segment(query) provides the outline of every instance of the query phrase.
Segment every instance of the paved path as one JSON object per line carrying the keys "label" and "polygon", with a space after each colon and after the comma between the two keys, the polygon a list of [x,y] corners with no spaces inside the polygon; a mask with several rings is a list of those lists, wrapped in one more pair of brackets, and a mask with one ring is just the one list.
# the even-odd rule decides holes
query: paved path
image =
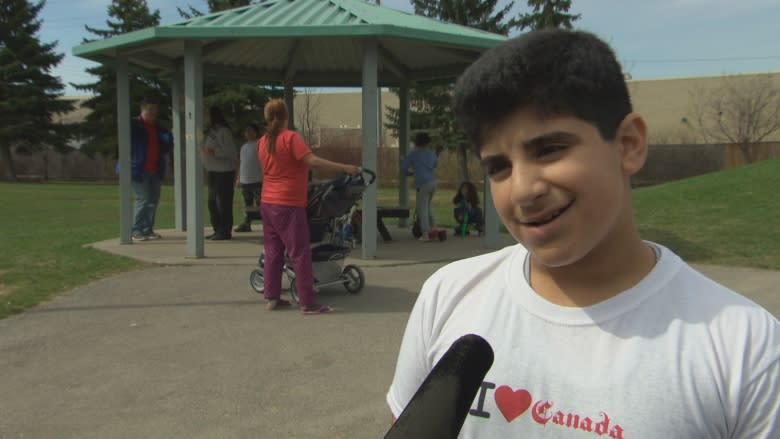
{"label": "paved path", "polygon": [[[425,278],[448,259],[486,251],[477,238],[425,245],[401,238],[409,231],[395,230],[398,241],[381,247],[388,259],[356,262],[365,269],[367,286],[355,296],[336,286],[320,293],[321,301],[338,308],[332,316],[301,317],[296,311],[265,312],[262,299],[249,288],[248,277],[260,247],[249,236],[230,243],[207,243],[207,258],[186,262],[179,252],[182,246],[169,231],[165,240],[119,247],[115,241],[95,245],[148,260],[171,258],[168,264],[100,280],[62,295],[30,311],[0,321],[0,438],[381,438],[389,425],[390,415],[384,400],[407,315]],[[707,266],[697,269],[744,293],[780,316],[780,298],[776,293],[780,272]]]}

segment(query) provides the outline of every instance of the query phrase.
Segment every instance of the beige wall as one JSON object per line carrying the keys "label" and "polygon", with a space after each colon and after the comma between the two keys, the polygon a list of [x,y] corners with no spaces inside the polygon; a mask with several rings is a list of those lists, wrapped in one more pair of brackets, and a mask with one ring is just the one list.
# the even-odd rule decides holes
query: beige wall
{"label": "beige wall", "polygon": [[[339,92],[311,93],[307,97],[305,92],[299,91],[295,98],[294,109],[296,113],[304,111],[306,99],[309,99],[315,124],[331,133],[338,129],[345,129],[347,135],[352,131],[362,126],[362,92]],[[387,105],[398,109],[398,96],[391,92],[385,91],[381,94],[382,121],[381,128],[385,146],[398,147],[398,140],[383,127],[388,121],[385,113]],[[297,118],[296,125],[300,125]]]}
{"label": "beige wall", "polygon": [[[637,80],[629,81],[628,85],[634,107],[645,119],[648,125],[651,143],[668,144],[703,143],[703,141],[683,118],[692,123],[691,93],[698,88],[713,90],[722,84],[724,76],[711,76],[701,77],[649,80]],[[780,131],[763,140],[769,142],[780,141]],[[757,74],[735,75],[735,78],[749,80],[755,78]],[[775,83],[780,88],[780,72],[771,74]]]}
{"label": "beige wall", "polygon": [[[688,123],[683,122],[683,118],[692,119],[690,99],[691,91],[697,88],[712,89],[721,84],[722,76],[627,81],[635,110],[643,115],[648,125],[651,143],[658,144],[687,144],[703,142]],[[331,138],[338,129],[347,129],[345,135],[354,136],[354,130],[360,128],[362,123],[362,95],[360,91],[352,92],[335,92],[311,93],[310,97],[313,117],[316,125],[320,128],[326,128]],[[398,98],[393,92],[383,91],[381,101],[383,122],[381,126],[385,146],[397,147],[398,141],[383,127],[387,120],[384,109],[388,106],[398,108]],[[62,117],[65,123],[75,122],[84,118],[88,110],[80,109]],[[303,111],[305,99],[304,92],[300,91],[296,96],[295,107],[296,113]],[[768,137],[765,142],[780,142],[780,131]],[[780,72],[771,74],[776,83],[780,88]],[[749,79],[758,75],[746,74],[735,77]]]}
{"label": "beige wall", "polygon": [[[704,89],[713,89],[721,84],[722,76],[700,77],[648,80],[628,80],[628,87],[635,110],[641,113],[648,125],[651,143],[660,144],[680,144],[703,143],[690,124],[683,123],[683,117],[692,122],[690,96],[692,91],[700,87]],[[361,123],[361,92],[343,92],[341,93],[318,93],[316,98],[320,104],[317,118],[323,128],[358,128]],[[385,106],[389,105],[398,108],[398,97],[390,92],[383,92],[382,97],[383,115]],[[780,130],[763,141],[769,142],[780,141]],[[397,139],[390,137],[388,132],[386,139],[386,146],[397,146]],[[780,72],[772,74],[775,81],[780,88]],[[747,79],[755,77],[755,73],[735,76]],[[296,100],[296,111],[300,108]],[[301,99],[300,93],[296,99]]]}

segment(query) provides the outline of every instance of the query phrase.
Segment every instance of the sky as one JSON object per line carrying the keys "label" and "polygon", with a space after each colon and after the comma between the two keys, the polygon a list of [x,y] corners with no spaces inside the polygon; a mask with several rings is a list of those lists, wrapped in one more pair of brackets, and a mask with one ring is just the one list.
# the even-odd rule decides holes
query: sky
{"label": "sky", "polygon": [[[582,14],[574,27],[595,33],[612,46],[626,72],[634,79],[649,79],[763,72],[780,72],[780,0],[572,0],[572,13]],[[38,37],[45,43],[57,41],[56,51],[66,55],[53,72],[64,80],[66,95],[79,95],[70,83],[88,83],[96,80],[84,70],[97,64],[71,55],[73,47],[81,44],[84,38],[95,38],[84,26],[105,29],[110,0],[47,0],[39,18],[43,21]],[[150,10],[160,10],[162,24],[171,24],[182,20],[177,11],[177,6],[187,10],[189,5],[206,12],[206,0],[147,0]],[[412,13],[410,0],[381,0],[381,6]],[[525,0],[516,0],[511,15],[519,14],[530,11]],[[500,5],[508,4],[508,0],[499,0]]]}

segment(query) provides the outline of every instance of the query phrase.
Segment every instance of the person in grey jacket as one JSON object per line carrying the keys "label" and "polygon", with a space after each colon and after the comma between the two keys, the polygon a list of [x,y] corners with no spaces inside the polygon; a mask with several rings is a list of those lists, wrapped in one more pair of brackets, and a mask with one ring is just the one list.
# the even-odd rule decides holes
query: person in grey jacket
{"label": "person in grey jacket", "polygon": [[212,106],[207,114],[209,127],[206,133],[203,146],[201,150],[204,167],[208,174],[208,208],[214,233],[205,238],[212,240],[228,240],[232,239],[234,185],[238,156],[236,144],[231,131],[222,113],[216,106]]}

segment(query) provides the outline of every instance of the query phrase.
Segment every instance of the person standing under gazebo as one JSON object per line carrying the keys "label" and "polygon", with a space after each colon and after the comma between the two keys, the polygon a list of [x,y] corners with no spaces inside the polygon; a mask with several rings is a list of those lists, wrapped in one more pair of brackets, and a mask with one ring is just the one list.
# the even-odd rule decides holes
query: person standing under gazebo
{"label": "person standing under gazebo", "polygon": [[233,205],[235,174],[238,158],[236,144],[231,131],[221,111],[213,105],[207,114],[209,127],[207,131],[202,151],[204,167],[208,173],[208,208],[214,233],[205,238],[213,241],[228,240],[232,239],[233,215]]}

